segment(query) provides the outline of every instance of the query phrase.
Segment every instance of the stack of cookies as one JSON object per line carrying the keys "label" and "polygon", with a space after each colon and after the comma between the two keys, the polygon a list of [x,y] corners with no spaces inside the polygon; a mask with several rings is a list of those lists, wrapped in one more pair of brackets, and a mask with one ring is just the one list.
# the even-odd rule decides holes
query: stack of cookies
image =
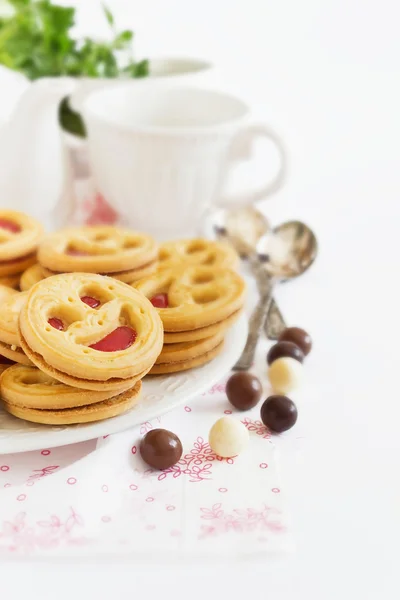
{"label": "stack of cookies", "polygon": [[21,273],[36,262],[36,251],[40,240],[43,234],[43,229],[40,223],[27,215],[14,211],[1,209],[0,212],[0,284],[14,288],[18,287]]}
{"label": "stack of cookies", "polygon": [[[151,236],[111,226],[99,226],[72,228],[44,236],[42,228],[34,219],[13,211],[0,211],[0,391],[6,410],[18,417],[35,422],[61,425],[94,421],[121,414],[138,401],[143,376],[179,372],[205,364],[221,352],[226,331],[237,320],[244,303],[244,282],[234,269],[238,263],[237,254],[229,245],[202,239],[179,240],[158,246]],[[1,283],[21,287],[19,292]]]}
{"label": "stack of cookies", "polygon": [[[149,235],[111,226],[89,226],[67,229],[45,236],[38,250],[38,259],[44,278],[55,274],[79,272],[103,274],[127,283],[131,283],[154,272],[157,268],[158,246],[153,238]],[[33,279],[40,271],[32,271],[29,276]]]}
{"label": "stack of cookies", "polygon": [[22,364],[21,353],[32,366],[18,364],[4,371],[0,379],[0,391],[6,410],[18,417],[39,423],[62,424],[90,422],[121,414],[137,402],[141,387],[141,380],[152,367],[161,351],[163,342],[163,330],[161,320],[151,303],[139,292],[123,283],[100,275],[75,273],[58,275],[44,279],[27,292],[15,295],[21,308],[17,321],[18,339],[9,336],[14,333],[8,319],[0,334],[9,341],[19,341],[14,356]]}
{"label": "stack of cookies", "polygon": [[179,264],[175,266],[161,268],[153,275],[143,279],[135,285],[152,303],[157,308],[164,327],[164,346],[149,374],[163,374],[183,371],[207,363],[222,351],[225,332],[237,319],[243,307],[245,295],[245,285],[243,279],[232,269],[206,266],[190,266]]}

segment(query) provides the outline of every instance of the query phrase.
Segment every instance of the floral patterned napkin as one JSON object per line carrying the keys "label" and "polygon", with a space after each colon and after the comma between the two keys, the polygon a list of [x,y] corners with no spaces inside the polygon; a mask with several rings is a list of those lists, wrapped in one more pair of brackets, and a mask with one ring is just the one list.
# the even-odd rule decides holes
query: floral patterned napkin
{"label": "floral patterned napkin", "polygon": [[[259,407],[242,414],[230,405],[224,392],[226,377],[208,392],[154,421],[143,423],[140,428],[77,445],[13,455],[0,455],[0,557],[21,556],[109,556],[134,555],[135,559],[158,556],[162,559],[217,556],[228,557],[258,553],[279,554],[292,548],[271,435],[259,419]],[[184,451],[179,463],[163,472],[152,470],[141,460],[138,443],[145,432],[154,427],[163,427],[174,431],[181,439]],[[239,457],[222,459],[214,454],[207,441],[209,429],[217,418],[230,413],[245,424],[250,434],[249,447]],[[260,364],[265,364],[266,341],[259,348]]]}

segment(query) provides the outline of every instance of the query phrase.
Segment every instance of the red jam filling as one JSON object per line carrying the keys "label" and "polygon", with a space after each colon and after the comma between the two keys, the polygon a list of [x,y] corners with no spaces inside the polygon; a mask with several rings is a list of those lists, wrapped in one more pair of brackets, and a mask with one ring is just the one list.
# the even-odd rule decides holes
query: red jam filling
{"label": "red jam filling", "polygon": [[89,296],[84,296],[80,298],[82,302],[86,304],[92,308],[96,308],[101,304],[99,300],[93,297]]}
{"label": "red jam filling", "polygon": [[7,230],[13,233],[17,233],[21,231],[21,227],[16,223],[7,219],[4,218],[0,218],[0,228]]}
{"label": "red jam filling", "polygon": [[49,320],[48,318],[48,323],[54,328],[60,331],[64,331],[64,325],[61,319],[55,318],[50,318]]}
{"label": "red jam filling", "polygon": [[136,331],[127,326],[120,326],[98,342],[90,346],[90,348],[104,352],[113,352],[128,349],[134,342],[137,335]]}
{"label": "red jam filling", "polygon": [[66,254],[73,256],[88,256],[89,254],[88,252],[76,249],[71,248],[66,250]]}
{"label": "red jam filling", "polygon": [[159,308],[167,308],[169,304],[168,303],[168,295],[165,293],[159,293],[161,294],[157,294],[150,299],[150,301],[153,305],[154,307]]}

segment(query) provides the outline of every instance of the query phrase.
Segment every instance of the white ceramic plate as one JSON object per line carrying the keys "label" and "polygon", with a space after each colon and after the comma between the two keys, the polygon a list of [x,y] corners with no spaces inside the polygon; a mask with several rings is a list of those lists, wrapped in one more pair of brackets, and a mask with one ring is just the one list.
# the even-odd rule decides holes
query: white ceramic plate
{"label": "white ceramic plate", "polygon": [[244,314],[227,334],[223,352],[207,365],[179,374],[146,378],[143,382],[141,400],[138,405],[125,414],[109,419],[94,423],[70,426],[48,426],[31,423],[13,417],[0,408],[0,454],[15,453],[71,444],[122,431],[152,419],[171,410],[195,396],[205,392],[228,372],[238,359],[244,347],[247,336],[247,322]]}

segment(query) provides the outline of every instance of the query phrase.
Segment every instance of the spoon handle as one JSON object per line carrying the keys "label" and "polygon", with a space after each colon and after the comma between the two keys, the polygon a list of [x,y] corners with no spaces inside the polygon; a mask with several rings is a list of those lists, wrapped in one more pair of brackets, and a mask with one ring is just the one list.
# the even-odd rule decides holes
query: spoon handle
{"label": "spoon handle", "polygon": [[265,321],[264,326],[264,330],[266,335],[268,339],[273,340],[277,340],[282,332],[286,328],[286,324],[282,314],[274,298],[272,298],[271,302]]}
{"label": "spoon handle", "polygon": [[[251,367],[253,363],[258,340],[269,309],[271,304],[273,285],[270,277],[265,277],[265,273],[262,273],[262,267],[259,266],[257,280],[259,289],[260,297],[257,305],[250,318],[249,325],[249,332],[246,345],[240,358],[233,368],[233,370],[247,370]],[[257,271],[257,267],[253,265],[253,269]]]}

